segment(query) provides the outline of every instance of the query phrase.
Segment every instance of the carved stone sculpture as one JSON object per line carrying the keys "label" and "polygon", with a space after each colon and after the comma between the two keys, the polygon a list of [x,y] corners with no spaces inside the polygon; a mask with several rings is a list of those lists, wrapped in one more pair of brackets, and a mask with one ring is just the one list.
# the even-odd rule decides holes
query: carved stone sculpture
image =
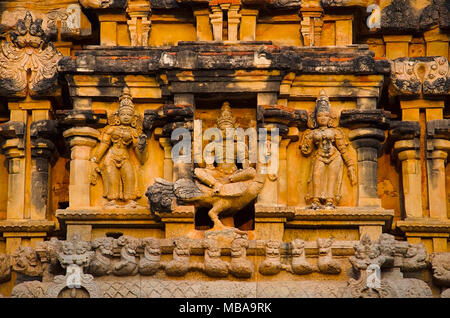
{"label": "carved stone sculpture", "polygon": [[308,178],[308,192],[305,198],[307,203],[311,203],[311,209],[317,209],[321,207],[321,203],[325,203],[325,208],[330,209],[334,208],[339,202],[341,198],[341,189],[343,169],[344,162],[348,169],[348,174],[352,185],[356,185],[356,179],[355,164],[348,152],[348,144],[345,134],[341,129],[336,127],[338,123],[337,117],[331,109],[329,100],[323,89],[319,98],[317,98],[315,109],[310,115],[308,119],[308,128],[303,135],[301,143],[301,150],[304,155],[309,155],[313,153],[311,163],[310,174]]}
{"label": "carved stone sculpture", "polygon": [[414,244],[408,243],[408,249],[406,253],[403,258],[402,271],[409,272],[421,270],[427,268],[427,261],[426,263],[427,255],[427,250],[423,244]]}
{"label": "carved stone sculpture", "polygon": [[2,283],[10,280],[11,276],[11,263],[10,256],[6,254],[0,254],[0,283]]}
{"label": "carved stone sculpture", "polygon": [[165,265],[165,271],[167,275],[172,276],[183,276],[189,271],[190,267],[190,240],[187,238],[181,237],[174,240],[175,247],[173,251],[173,259]]}
{"label": "carved stone sculpture", "polygon": [[[91,243],[81,240],[80,234],[75,234],[67,241],[63,241],[61,250],[58,254],[58,259],[62,267],[66,269],[66,274],[55,276],[47,289],[46,296],[52,298],[69,296],[73,298],[81,295],[95,297],[99,297],[99,290],[94,281],[94,277],[88,274],[84,274],[83,271],[88,268],[91,261],[94,256],[94,253],[91,249]],[[87,294],[83,293],[87,290]]]}
{"label": "carved stone sculpture", "polygon": [[228,276],[229,268],[229,263],[225,262],[226,261],[221,260],[221,251],[219,246],[217,240],[213,239],[204,239],[203,244],[205,251],[204,271],[208,276],[215,277],[224,277]]}
{"label": "carved stone sculpture", "polygon": [[[182,178],[173,183],[168,182],[157,178],[155,184],[149,187],[146,194],[149,199],[150,206],[153,211],[165,211],[170,210],[170,205],[174,196],[182,201],[193,204],[197,207],[210,207],[208,214],[214,224],[214,230],[220,230],[226,228],[219,219],[219,216],[223,217],[232,216],[248,204],[254,200],[261,190],[266,179],[266,175],[261,173],[260,169],[248,166],[243,169],[238,169],[235,162],[230,163],[225,162],[217,162],[216,165],[210,164],[205,168],[197,168],[194,170],[195,180]],[[217,126],[222,132],[224,137],[227,128],[236,128],[237,126],[228,103],[224,103],[217,121]],[[161,193],[174,193],[175,196],[169,195],[162,196]],[[158,203],[164,200],[167,201],[165,205]]]}
{"label": "carved stone sculpture", "polygon": [[447,58],[440,56],[442,57],[426,57],[404,58],[399,58],[391,61],[391,83],[390,90],[393,95],[415,95],[417,96],[421,94],[430,95],[440,95],[448,93],[450,85],[448,80],[449,70],[449,64]]}
{"label": "carved stone sculpture", "polygon": [[13,264],[13,270],[19,273],[29,276],[40,276],[42,273],[42,267],[40,262],[38,259],[36,252],[32,247],[29,246],[25,247],[21,246],[12,254]]}
{"label": "carved stone sculpture", "polygon": [[354,245],[355,255],[350,257],[349,260],[353,267],[358,270],[366,270],[369,265],[374,264],[379,266],[383,265],[385,261],[385,257],[381,253],[379,244],[371,241],[370,237],[367,235],[363,235],[360,242]]}
{"label": "carved stone sculpture", "polygon": [[292,258],[291,269],[293,273],[300,275],[308,274],[312,272],[313,272],[313,266],[309,263],[306,260],[304,247],[305,243],[303,240],[299,239],[294,239],[296,240],[291,241],[292,251]]}
{"label": "carved stone sculpture", "polygon": [[[137,204],[135,200],[139,198],[137,186],[136,168],[129,155],[132,147],[136,156],[142,165],[145,160],[145,153],[147,142],[147,137],[142,131],[142,116],[136,112],[129,90],[126,86],[119,100],[119,109],[108,118],[109,125],[102,132],[100,143],[94,155],[90,160],[95,164],[99,164],[104,157],[101,167],[96,167],[91,178],[91,183],[96,185],[97,179],[96,173],[100,173],[103,180],[103,195],[108,201],[105,206],[108,208],[117,208],[121,207],[130,208],[136,208]],[[124,206],[118,204],[118,200],[124,202]]]}
{"label": "carved stone sculpture", "polygon": [[41,242],[38,244],[36,249],[40,257],[41,262],[43,267],[43,281],[53,281],[53,275],[57,270],[61,268],[59,263],[58,254],[62,248],[62,242],[56,238],[53,237],[48,241]]}
{"label": "carved stone sculpture", "polygon": [[233,276],[241,278],[250,278],[253,274],[253,266],[252,262],[246,259],[247,252],[246,250],[249,245],[248,236],[247,234],[237,234],[231,244],[231,255],[230,272]]}
{"label": "carved stone sculpture", "polygon": [[433,280],[438,284],[442,286],[450,287],[450,253],[433,253],[430,258],[432,266],[433,274]]}
{"label": "carved stone sculpture", "polygon": [[27,11],[25,17],[17,22],[14,30],[9,33],[9,41],[2,41],[0,48],[0,90],[5,94],[18,94],[25,97],[29,93],[33,95],[51,90],[56,82],[57,78],[57,65],[62,56],[55,48],[49,40],[42,27],[42,19],[38,19],[34,20],[30,12]]}
{"label": "carved stone sculpture", "polygon": [[11,295],[11,298],[42,298],[46,297],[46,293],[45,286],[42,282],[38,281],[30,281],[19,284],[13,288]]}
{"label": "carved stone sculpture", "polygon": [[58,259],[62,267],[65,268],[69,265],[75,264],[83,268],[87,268],[94,254],[91,250],[91,246],[89,242],[82,241],[79,235],[73,235],[71,239],[66,241],[63,241],[61,250],[58,254]]}
{"label": "carved stone sculpture", "polygon": [[139,245],[139,241],[137,239],[127,236],[122,236],[117,240],[117,244],[122,247],[120,252],[121,258],[119,262],[114,265],[113,274],[119,276],[132,276],[138,274],[138,263],[136,255],[137,253],[137,249]]}
{"label": "carved stone sculpture", "polygon": [[112,263],[113,251],[115,243],[113,238],[109,237],[96,238],[92,243],[92,247],[95,251],[94,257],[89,266],[88,271],[95,276],[100,276],[109,275],[112,271]]}
{"label": "carved stone sculpture", "polygon": [[341,267],[337,261],[333,259],[332,255],[332,251],[331,247],[333,243],[332,239],[328,239],[318,238],[317,243],[319,251],[318,262],[318,267],[320,272],[330,274],[339,274],[341,271]]}
{"label": "carved stone sculpture", "polygon": [[160,261],[161,257],[161,253],[159,240],[154,238],[146,238],[142,240],[142,245],[144,248],[144,255],[140,258],[139,267],[139,273],[143,275],[153,275],[160,269],[161,265]]}
{"label": "carved stone sculpture", "polygon": [[273,275],[277,274],[281,271],[282,267],[280,256],[280,251],[281,243],[278,241],[271,240],[266,243],[266,257],[264,261],[259,265],[259,272],[264,275]]}

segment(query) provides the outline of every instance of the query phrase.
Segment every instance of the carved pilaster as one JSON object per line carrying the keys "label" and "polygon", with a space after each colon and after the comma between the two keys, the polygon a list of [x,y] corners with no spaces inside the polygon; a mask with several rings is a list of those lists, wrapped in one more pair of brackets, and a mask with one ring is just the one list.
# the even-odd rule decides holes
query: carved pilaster
{"label": "carved pilaster", "polygon": [[149,34],[151,26],[151,22],[148,17],[151,16],[151,8],[150,1],[142,0],[129,0],[127,6],[127,13],[130,18],[127,22],[132,46],[147,46],[148,42]]}
{"label": "carved pilaster", "polygon": [[361,110],[345,110],[341,112],[340,121],[341,125],[352,129],[349,134],[349,138],[357,152],[358,178],[358,206],[381,206],[381,202],[377,193],[377,186],[378,154],[381,144],[385,138],[385,131],[389,126],[389,113],[382,110],[359,109]]}
{"label": "carved pilaster", "polygon": [[70,177],[69,194],[69,208],[81,208],[90,207],[90,177],[92,169],[93,169],[89,160],[92,149],[95,147],[101,134],[97,130],[90,127],[74,127],[64,131],[63,135],[67,141],[71,150],[71,156],[70,169],[71,173]]}
{"label": "carved pilaster", "polygon": [[55,145],[51,140],[55,140],[58,133],[56,126],[56,121],[52,120],[39,120],[32,123],[30,128],[31,142],[31,196],[30,217],[34,220],[45,220],[47,215],[50,186],[49,173],[51,162],[54,161],[57,151]]}
{"label": "carved pilaster", "polygon": [[222,41],[223,27],[223,13],[221,7],[218,5],[210,5],[211,13],[209,16],[213,31],[213,40],[216,41]]}
{"label": "carved pilaster", "polygon": [[3,151],[8,161],[8,171],[9,175],[8,180],[8,192],[7,215],[7,219],[11,220],[18,219],[23,219],[24,215],[25,201],[24,199],[25,195],[25,143],[24,136],[26,127],[24,122],[10,121],[1,125],[0,126],[0,135],[7,140],[5,140],[2,146]]}
{"label": "carved pilaster", "polygon": [[320,41],[323,23],[323,8],[319,6],[313,6],[311,7],[303,7],[300,9],[301,23],[301,33],[303,38],[303,42],[304,46],[320,46]]}
{"label": "carved pilaster", "polygon": [[420,159],[420,125],[418,122],[404,121],[391,123],[390,137],[396,140],[394,144],[394,155],[396,155],[401,164],[402,181],[404,198],[404,206],[406,218],[422,218],[422,201],[421,174]]}
{"label": "carved pilaster", "polygon": [[239,4],[233,4],[229,7],[228,12],[228,40],[231,41],[237,41],[238,39],[238,30],[241,20],[241,14],[239,14],[240,6]]}
{"label": "carved pilaster", "polygon": [[427,139],[426,143],[427,157],[428,194],[429,201],[430,217],[442,220],[447,220],[447,197],[448,193],[446,189],[446,173],[445,169],[449,152],[450,152],[450,120],[446,120],[432,120],[427,123]]}

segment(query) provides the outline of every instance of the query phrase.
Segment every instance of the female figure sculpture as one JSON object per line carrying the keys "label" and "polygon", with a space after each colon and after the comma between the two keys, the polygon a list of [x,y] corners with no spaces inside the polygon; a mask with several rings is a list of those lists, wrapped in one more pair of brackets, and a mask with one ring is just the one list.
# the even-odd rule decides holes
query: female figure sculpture
{"label": "female figure sculpture", "polygon": [[322,90],[319,98],[317,99],[315,108],[308,118],[308,130],[305,131],[301,143],[301,150],[304,155],[309,155],[314,151],[311,162],[310,174],[308,180],[308,191],[306,197],[307,204],[311,202],[311,209],[319,209],[324,202],[326,209],[332,209],[339,202],[341,197],[340,190],[342,182],[343,164],[345,163],[348,169],[348,175],[352,185],[356,184],[355,164],[348,152],[348,144],[345,134],[341,129],[336,127],[338,123],[336,117],[331,110],[329,100],[324,91]]}
{"label": "female figure sculpture", "polygon": [[[130,158],[130,148],[133,148],[137,159],[139,160],[141,164],[145,161],[145,153],[147,136],[142,133],[142,117],[135,110],[131,95],[128,88],[124,88],[123,92],[119,100],[119,109],[108,118],[109,125],[104,130],[101,136],[100,144],[95,154],[91,159],[93,163],[98,164],[104,156],[102,167],[96,167],[96,172],[100,173],[103,179],[104,192],[103,195],[109,202],[104,207],[111,208],[121,207],[117,204],[118,199],[125,202],[125,208],[136,208],[137,204],[135,200],[139,197],[137,191],[137,182],[135,168]],[[92,183],[96,184],[96,176],[94,172]]]}

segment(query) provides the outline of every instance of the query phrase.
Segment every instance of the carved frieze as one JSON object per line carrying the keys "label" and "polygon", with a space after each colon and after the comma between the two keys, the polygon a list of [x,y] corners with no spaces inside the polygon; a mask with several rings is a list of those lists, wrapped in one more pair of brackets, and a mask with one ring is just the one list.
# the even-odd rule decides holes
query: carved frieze
{"label": "carved frieze", "polygon": [[24,18],[18,20],[13,31],[9,32],[7,39],[0,44],[0,91],[1,95],[12,95],[16,96],[37,95],[49,94],[55,87],[57,76],[57,65],[62,56],[55,48],[42,28],[42,19],[33,19],[31,13],[27,11]]}

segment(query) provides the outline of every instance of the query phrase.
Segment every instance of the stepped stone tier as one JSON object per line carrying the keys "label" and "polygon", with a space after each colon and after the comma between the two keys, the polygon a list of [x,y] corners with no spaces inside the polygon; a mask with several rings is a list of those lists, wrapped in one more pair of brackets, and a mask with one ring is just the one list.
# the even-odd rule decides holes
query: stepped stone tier
{"label": "stepped stone tier", "polygon": [[0,2],[0,297],[88,297],[185,298],[293,297],[392,297],[450,297],[450,85],[450,6],[447,0],[52,0],[7,0]]}

